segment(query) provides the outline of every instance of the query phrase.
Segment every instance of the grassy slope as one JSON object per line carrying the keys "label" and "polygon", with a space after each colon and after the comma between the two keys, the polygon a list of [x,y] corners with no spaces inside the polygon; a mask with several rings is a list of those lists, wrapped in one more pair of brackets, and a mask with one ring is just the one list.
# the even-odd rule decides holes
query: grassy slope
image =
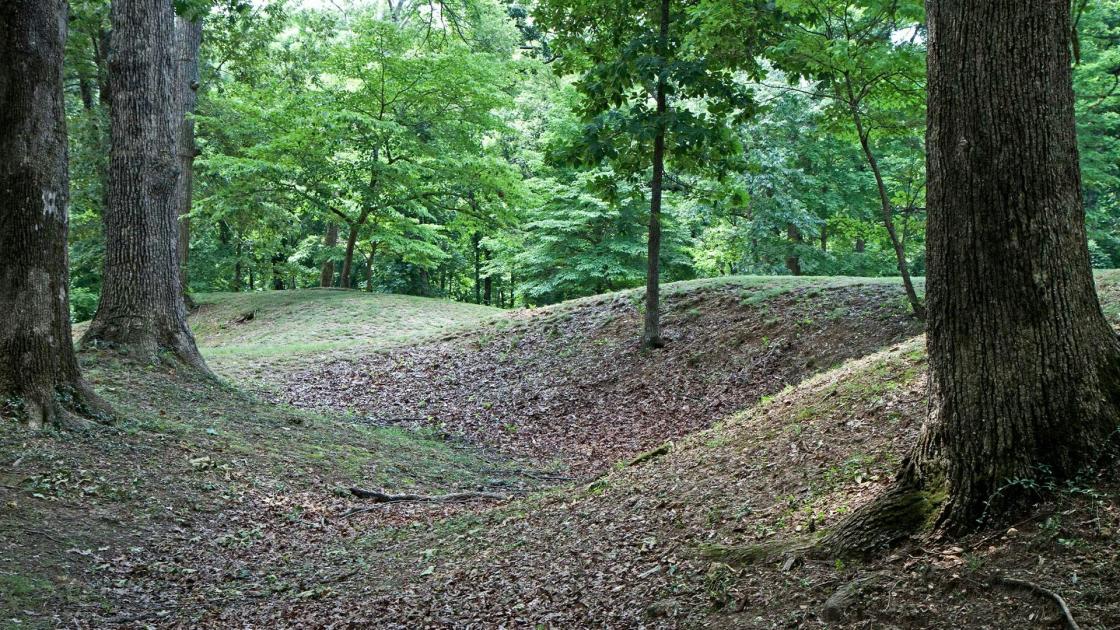
{"label": "grassy slope", "polygon": [[[191,317],[191,325],[204,356],[221,375],[236,381],[248,379],[257,383],[261,374],[271,370],[287,371],[328,356],[367,353],[477,326],[500,315],[501,311],[496,308],[429,298],[332,290],[306,289],[302,290],[246,293],[208,293],[194,296],[200,307]],[[254,318],[240,324],[237,319],[251,312]]]}

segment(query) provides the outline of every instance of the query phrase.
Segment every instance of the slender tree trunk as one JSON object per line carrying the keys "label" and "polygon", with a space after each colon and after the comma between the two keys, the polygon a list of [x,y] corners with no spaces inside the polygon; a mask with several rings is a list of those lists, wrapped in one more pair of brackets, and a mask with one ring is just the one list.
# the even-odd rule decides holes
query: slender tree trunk
{"label": "slender tree trunk", "polygon": [[798,247],[804,242],[801,233],[793,223],[787,225],[787,235],[791,244],[791,252],[786,258],[786,264],[787,268],[792,275],[797,276],[801,275],[800,259],[796,252]]}
{"label": "slender tree trunk", "polygon": [[286,259],[284,255],[279,252],[272,255],[270,261],[271,265],[272,285],[272,290],[284,290],[286,287],[282,268],[279,267]]}
{"label": "slender tree trunk", "polygon": [[370,249],[366,258],[365,271],[367,282],[366,291],[372,293],[373,291],[373,263],[379,243],[373,240]]}
{"label": "slender tree trunk", "polygon": [[474,263],[474,302],[481,305],[481,247],[480,249],[481,233],[475,232],[472,237],[472,243]]}
{"label": "slender tree trunk", "polygon": [[922,320],[925,316],[925,308],[918,297],[910,276],[904,248],[897,234],[893,220],[893,211],[888,192],[876,157],[870,145],[869,132],[864,127],[860,112],[850,85],[848,83],[848,90],[851,106],[851,111],[853,119],[865,158],[874,176],[880,201],[883,222],[896,255],[897,267],[901,276],[906,294],[914,315]]}
{"label": "slender tree trunk", "polygon": [[[334,274],[334,260],[329,256],[322,262],[320,277],[320,287],[327,288],[333,286]],[[324,244],[328,248],[332,248],[337,245],[338,239],[338,227],[336,223],[330,222],[328,226]]]}
{"label": "slender tree trunk", "polygon": [[63,55],[68,15],[66,0],[7,0],[0,8],[0,137],[0,323],[0,418],[14,417],[31,428],[53,425],[67,426],[80,423],[79,417],[108,417],[108,407],[96,397],[81,376],[73,348],[69,315],[67,241],[68,163],[63,91]]}
{"label": "slender tree trunk", "polygon": [[192,303],[189,294],[190,213],[192,207],[193,187],[193,164],[198,151],[195,141],[194,121],[191,117],[197,104],[197,91],[199,87],[199,53],[202,37],[202,21],[175,17],[175,47],[176,75],[173,89],[175,106],[173,124],[179,129],[179,171],[175,187],[175,202],[177,209],[179,236],[178,253],[182,291],[188,305]]}
{"label": "slender tree trunk", "polygon": [[660,251],[662,195],[665,153],[665,128],[664,119],[667,112],[666,57],[668,53],[670,6],[669,0],[661,0],[659,18],[659,47],[662,60],[656,87],[656,111],[658,115],[657,131],[654,139],[650,209],[647,248],[647,276],[642,346],[648,348],[661,348],[664,344],[660,328]]}
{"label": "slender tree trunk", "polygon": [[930,365],[930,407],[926,424],[892,491],[857,513],[824,541],[838,549],[864,548],[870,540],[887,544],[906,532],[890,525],[891,506],[907,502],[947,533],[962,533],[976,529],[981,516],[997,517],[1023,503],[1029,491],[1017,479],[1064,482],[1096,464],[1120,417],[1120,343],[1102,314],[1094,288],[1085,231],[1074,120],[1069,42],[1070,2],[1047,0],[930,0],[927,5],[929,23],[928,194],[928,350]]}
{"label": "slender tree trunk", "polygon": [[[483,303],[488,306],[492,306],[493,288],[493,280],[492,275],[488,274],[483,280]],[[487,261],[491,261],[491,255],[488,249],[483,248],[482,253]]]}
{"label": "slender tree trunk", "polygon": [[179,273],[177,209],[174,196],[178,174],[178,127],[172,124],[174,71],[172,49],[175,16],[168,0],[115,0],[111,7],[113,50],[110,72],[111,91],[113,95],[108,203],[104,216],[106,235],[105,269],[99,308],[81,343],[85,346],[108,346],[147,360],[157,360],[160,352],[169,352],[185,364],[209,375],[187,323]]}
{"label": "slender tree trunk", "polygon": [[822,252],[828,252],[828,242],[827,227],[822,225],[820,233],[820,246]]}
{"label": "slender tree trunk", "polygon": [[342,269],[340,275],[340,287],[344,289],[351,289],[351,277],[353,266],[353,260],[356,243],[360,229],[360,224],[351,224],[349,228]]}

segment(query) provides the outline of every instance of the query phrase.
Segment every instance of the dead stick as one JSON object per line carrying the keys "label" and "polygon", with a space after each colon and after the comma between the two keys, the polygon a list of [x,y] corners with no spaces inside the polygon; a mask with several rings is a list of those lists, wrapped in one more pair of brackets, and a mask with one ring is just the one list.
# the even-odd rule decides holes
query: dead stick
{"label": "dead stick", "polygon": [[1056,592],[1029,581],[1020,579],[1000,577],[996,579],[998,583],[1028,590],[1048,597],[1058,606],[1063,617],[1067,630],[1080,630],[1079,626],[1076,622],[1068,606],[1062,597]]}
{"label": "dead stick", "polygon": [[356,497],[373,500],[378,503],[403,502],[457,502],[482,499],[487,500],[507,500],[509,496],[487,492],[475,492],[471,491],[437,495],[401,494],[395,495],[382,492],[353,487],[349,491]]}

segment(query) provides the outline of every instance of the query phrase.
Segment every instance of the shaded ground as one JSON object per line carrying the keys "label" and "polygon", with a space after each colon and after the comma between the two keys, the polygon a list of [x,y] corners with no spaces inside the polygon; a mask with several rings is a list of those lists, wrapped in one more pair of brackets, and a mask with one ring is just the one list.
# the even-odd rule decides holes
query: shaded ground
{"label": "shaded ground", "polygon": [[[477,627],[1054,628],[1055,608],[1050,601],[990,583],[1000,574],[1025,578],[1063,594],[1083,628],[1120,628],[1120,487],[1114,467],[1062,488],[1038,479],[1038,503],[1031,513],[962,541],[915,543],[868,562],[785,561],[764,553],[819,534],[884,487],[925,414],[924,355],[918,338],[825,372],[758,401],[757,394],[713,427],[678,439],[669,451],[587,482],[556,485],[555,475],[502,456],[537,452],[496,439],[502,453],[442,440],[437,433],[376,425],[365,418],[267,405],[223,386],[201,383],[159,367],[120,364],[105,356],[84,357],[95,387],[123,412],[115,429],[89,434],[26,433],[0,423],[0,627],[159,628]],[[809,361],[796,351],[807,338],[838,356],[901,316],[900,292],[880,286],[819,289],[786,281],[772,286],[742,279],[671,287],[669,335],[701,352],[697,371],[742,369],[732,357],[759,356],[756,334],[782,340],[787,356]],[[429,361],[436,349],[477,368],[466,374],[499,385],[486,371],[508,369],[494,343],[476,343],[497,332],[524,335],[511,355],[535,346],[565,393],[587,373],[610,372],[618,360],[652,360],[594,340],[621,336],[627,312],[613,314],[612,298],[581,301],[422,347],[416,360]],[[476,488],[510,496],[512,500],[485,503],[371,505],[347,495],[349,484],[431,493]],[[753,313],[764,303],[815,322],[827,308],[855,308],[862,316],[847,333],[829,336],[783,322],[772,336]],[[1113,272],[1097,276],[1104,308],[1115,320],[1120,314],[1120,284]],[[843,610],[827,610],[825,600],[853,580],[864,588]],[[673,363],[665,391],[709,386]],[[400,380],[448,387],[434,363]],[[648,402],[647,413],[675,413],[680,400],[668,396]],[[565,376],[552,345],[581,348],[566,358],[577,370]],[[731,332],[750,329],[745,350],[732,349]],[[509,435],[553,435],[544,422]],[[836,303],[850,290],[859,294],[855,306]],[[579,451],[563,450],[565,459],[580,469]],[[462,431],[463,436],[485,442],[493,433]],[[614,393],[621,417],[630,413],[623,395]],[[643,375],[663,371],[665,364],[642,365]],[[565,335],[547,343],[546,327]],[[586,392],[614,391],[593,382]],[[398,348],[383,356],[411,357]]]}
{"label": "shaded ground", "polygon": [[[230,586],[205,591],[206,603],[251,597],[242,573],[269,565],[269,554],[238,555],[245,545],[269,540],[276,531],[299,534],[283,563],[318,543],[323,517],[353,506],[345,489],[353,485],[431,493],[476,488],[519,494],[540,485],[501,460],[480,450],[449,445],[429,434],[366,425],[328,415],[263,404],[232,389],[191,378],[163,367],[123,364],[105,355],[83,358],[85,373],[121,415],[114,426],[87,433],[28,432],[0,423],[0,627],[60,627],[75,620],[85,627],[102,627],[112,623],[159,622],[179,605],[152,588],[157,576],[174,575],[190,582],[231,580]],[[461,509],[435,510],[414,506],[395,509],[385,522],[427,521]],[[303,591],[299,567],[294,565],[289,573],[269,579],[270,589]],[[196,551],[208,554],[206,564],[184,565],[178,559]]]}
{"label": "shaded ground", "polygon": [[668,346],[655,352],[643,352],[636,343],[642,319],[631,292],[494,321],[492,325],[440,341],[400,347],[351,359],[335,360],[283,376],[282,399],[299,407],[348,408],[380,424],[427,427],[531,461],[561,460],[579,475],[600,471],[619,460],[688,434],[812,374],[918,334],[921,324],[909,316],[900,288],[892,284],[858,284],[755,279],[751,284],[700,284],[676,288],[665,298],[664,331]]}

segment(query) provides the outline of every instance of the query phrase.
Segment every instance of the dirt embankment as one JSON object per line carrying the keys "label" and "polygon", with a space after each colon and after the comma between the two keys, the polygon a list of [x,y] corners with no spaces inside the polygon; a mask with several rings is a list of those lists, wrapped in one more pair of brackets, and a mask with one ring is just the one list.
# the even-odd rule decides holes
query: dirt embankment
{"label": "dirt embankment", "polygon": [[703,288],[667,297],[663,320],[668,346],[648,353],[636,345],[642,317],[632,299],[618,296],[579,303],[558,311],[532,312],[518,320],[497,321],[488,329],[436,342],[384,351],[356,360],[336,360],[291,375],[282,389],[283,399],[298,406],[348,408],[379,423],[426,426],[536,462],[559,460],[577,474],[595,473],[617,461],[708,426],[729,413],[746,407],[812,374],[919,334],[922,325],[909,316],[896,286],[871,284],[835,288],[747,289],[734,286]]}

